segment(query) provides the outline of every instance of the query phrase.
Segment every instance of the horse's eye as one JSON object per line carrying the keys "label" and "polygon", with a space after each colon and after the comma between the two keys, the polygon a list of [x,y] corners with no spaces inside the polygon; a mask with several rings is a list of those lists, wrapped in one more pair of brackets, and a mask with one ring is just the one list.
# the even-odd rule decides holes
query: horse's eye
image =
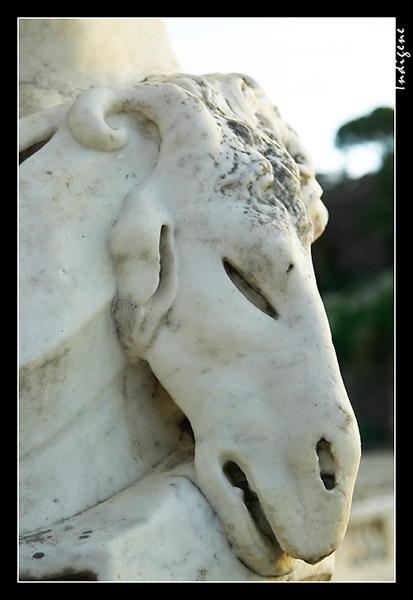
{"label": "horse's eye", "polygon": [[228,276],[240,292],[257,308],[269,316],[275,319],[279,319],[279,314],[259,289],[256,285],[247,280],[246,276],[237,268],[225,258],[223,260],[223,265]]}

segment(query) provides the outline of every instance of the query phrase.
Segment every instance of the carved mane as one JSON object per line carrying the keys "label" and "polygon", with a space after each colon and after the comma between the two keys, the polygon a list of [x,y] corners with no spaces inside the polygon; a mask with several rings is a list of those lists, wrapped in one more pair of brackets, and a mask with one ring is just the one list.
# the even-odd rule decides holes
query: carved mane
{"label": "carved mane", "polygon": [[[302,242],[307,245],[319,237],[327,224],[328,213],[320,199],[322,191],[316,180],[312,162],[294,130],[284,122],[277,108],[269,102],[259,85],[251,78],[241,74],[195,76],[182,74],[168,77],[152,76],[140,84],[115,90],[106,88],[91,90],[73,102],[44,111],[40,120],[38,114],[26,117],[25,121],[36,120],[36,128],[30,127],[31,139],[21,139],[20,151],[50,138],[67,115],[72,134],[82,144],[101,151],[111,151],[125,147],[128,134],[122,129],[114,130],[106,124],[105,118],[109,113],[141,111],[158,125],[165,119],[150,102],[150,92],[142,99],[143,88],[163,89],[176,100],[184,104],[192,99],[196,113],[203,112],[209,126],[214,121],[221,136],[222,151],[217,159],[213,192],[244,200],[246,211],[263,223],[276,223],[281,226],[287,212]],[[207,133],[199,131],[199,119],[196,130],[191,131],[192,144]],[[188,128],[186,123],[176,122],[176,130]],[[179,102],[174,108],[175,114],[179,112]]]}

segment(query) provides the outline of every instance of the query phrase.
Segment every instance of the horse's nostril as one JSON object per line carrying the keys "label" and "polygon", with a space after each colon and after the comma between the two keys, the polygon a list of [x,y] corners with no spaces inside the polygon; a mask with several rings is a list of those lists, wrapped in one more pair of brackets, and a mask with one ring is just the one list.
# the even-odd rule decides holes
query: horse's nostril
{"label": "horse's nostril", "polygon": [[244,473],[236,463],[232,461],[227,461],[223,466],[223,471],[227,478],[230,483],[235,487],[239,488],[243,491],[246,496],[246,503],[249,499],[251,501],[255,495],[250,489],[248,482]]}
{"label": "horse's nostril", "polygon": [[325,438],[321,438],[316,446],[316,452],[318,456],[320,475],[322,481],[326,490],[331,490],[336,486],[334,457],[331,451],[331,444]]}
{"label": "horse's nostril", "polygon": [[236,463],[232,461],[227,461],[223,466],[223,471],[231,485],[240,489],[243,491],[243,495],[244,503],[249,512],[251,517],[260,533],[273,545],[278,547],[278,543],[261,507],[257,494],[250,488],[248,481],[244,473]]}

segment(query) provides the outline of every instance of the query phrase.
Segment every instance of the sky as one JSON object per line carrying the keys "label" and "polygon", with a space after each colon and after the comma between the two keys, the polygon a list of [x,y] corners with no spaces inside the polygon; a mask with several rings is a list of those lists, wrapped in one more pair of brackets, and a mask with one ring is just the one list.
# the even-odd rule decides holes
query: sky
{"label": "sky", "polygon": [[313,159],[317,173],[334,173],[346,169],[349,175],[357,177],[376,168],[379,164],[377,148],[367,147],[345,152],[337,150],[334,145],[335,133],[343,123],[369,113],[378,106],[395,106],[395,17],[162,17],[182,72],[198,75],[210,73],[242,73],[253,77],[261,86],[270,100],[277,106],[283,117],[296,131]]}

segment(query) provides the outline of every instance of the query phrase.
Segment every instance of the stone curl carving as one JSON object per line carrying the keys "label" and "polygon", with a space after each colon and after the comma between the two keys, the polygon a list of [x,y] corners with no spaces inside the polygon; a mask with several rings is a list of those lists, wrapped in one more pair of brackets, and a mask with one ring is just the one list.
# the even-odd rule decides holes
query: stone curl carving
{"label": "stone curl carving", "polygon": [[[296,193],[294,202],[287,206],[301,238],[307,236],[308,216],[313,226],[313,239],[317,239],[327,223],[327,211],[320,199],[321,191],[315,179],[314,168],[295,131],[285,124],[276,108],[269,103],[257,83],[244,75],[224,76],[215,75],[207,77],[172,77],[164,83],[154,83],[160,76],[151,78],[153,83],[122,89],[99,89],[83,94],[70,111],[68,121],[72,133],[82,144],[104,151],[112,151],[125,147],[128,137],[124,129],[115,130],[106,124],[105,117],[108,113],[123,112],[140,112],[157,123],[161,129],[163,158],[172,156],[182,144],[181,140],[164,141],[174,128],[179,128],[178,136],[185,137],[185,152],[189,155],[202,139],[204,158],[209,155],[219,160],[219,167],[214,171],[217,178],[214,192],[226,194],[234,188],[244,198],[261,202],[256,211],[258,217],[265,219],[265,205],[273,207],[278,203],[288,202],[290,194],[283,189],[283,185],[290,185],[298,179],[301,189],[300,197],[306,209],[300,208]],[[169,114],[165,115],[165,106],[171,107]],[[268,195],[263,193],[270,187]]]}
{"label": "stone curl carving", "polygon": [[98,153],[128,152],[130,128],[109,124],[110,115],[138,115],[157,127],[159,148],[152,170],[136,185],[128,188],[108,234],[116,288],[111,308],[126,362],[134,366],[144,361],[191,424],[195,442],[194,481],[219,518],[236,554],[251,570],[265,576],[282,576],[296,569],[298,559],[314,565],[336,549],[344,536],[360,452],[356,422],[341,379],[323,306],[318,293],[309,248],[326,226],[327,214],[311,162],[296,133],[284,121],[256,83],[244,75],[152,77],[135,86],[91,89],[73,102],[26,118],[21,130],[23,150],[50,139],[59,128],[67,130],[84,147]]}

